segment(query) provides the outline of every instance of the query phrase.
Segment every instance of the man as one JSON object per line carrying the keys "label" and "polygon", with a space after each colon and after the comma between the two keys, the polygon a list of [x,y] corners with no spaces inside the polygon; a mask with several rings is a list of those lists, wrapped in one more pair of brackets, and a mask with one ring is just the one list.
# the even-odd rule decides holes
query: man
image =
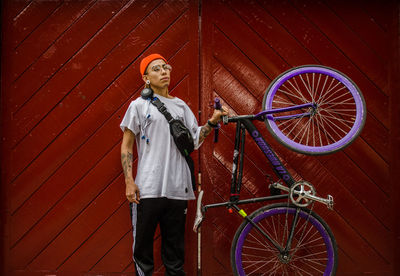
{"label": "man", "polygon": [[[137,275],[152,275],[153,269],[153,239],[156,228],[159,223],[162,238],[161,253],[162,260],[166,270],[165,275],[186,275],[183,268],[184,262],[184,237],[187,201],[195,199],[191,181],[191,172],[185,159],[178,149],[169,131],[169,125],[163,114],[147,99],[140,97],[131,103],[124,117],[120,126],[124,133],[121,148],[121,160],[125,177],[126,195],[131,207],[134,240],[133,253]],[[215,110],[212,116],[205,126],[199,127],[193,113],[184,101],[170,95],[168,90],[172,68],[164,57],[158,54],[153,54],[146,57],[141,61],[140,70],[144,83],[154,91],[154,95],[161,100],[174,118],[182,120],[192,135],[195,148],[197,150],[207,136],[218,123],[223,115],[227,115],[226,110]],[[133,145],[136,140],[138,159],[137,175],[134,181],[132,171]]]}

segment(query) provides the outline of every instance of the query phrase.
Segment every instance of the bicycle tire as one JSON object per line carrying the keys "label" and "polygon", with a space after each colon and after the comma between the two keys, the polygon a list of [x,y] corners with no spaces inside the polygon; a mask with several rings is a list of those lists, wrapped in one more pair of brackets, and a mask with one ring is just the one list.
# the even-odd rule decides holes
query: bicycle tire
{"label": "bicycle tire", "polygon": [[293,215],[299,210],[299,219],[294,230],[294,236],[290,250],[286,259],[280,253],[251,223],[245,220],[238,229],[233,240],[231,250],[231,263],[234,275],[317,275],[332,276],[336,274],[337,264],[337,246],[336,241],[329,227],[323,219],[309,209],[296,207],[283,203],[279,203],[262,207],[251,214],[249,218],[266,232],[284,248],[288,235],[288,230],[291,225]]}
{"label": "bicycle tire", "polygon": [[[265,92],[263,102],[263,110],[268,110],[287,107],[311,102],[315,104],[316,109],[308,108],[304,113],[311,110],[312,116],[295,117],[289,120],[279,120],[283,114],[271,114],[266,116],[265,123],[270,133],[282,144],[290,149],[303,154],[312,155],[320,155],[329,154],[341,150],[351,144],[358,136],[363,128],[366,118],[366,106],[364,98],[360,90],[350,78],[337,70],[322,65],[303,65],[286,71],[273,80]],[[300,111],[291,111],[283,115],[292,115]]]}

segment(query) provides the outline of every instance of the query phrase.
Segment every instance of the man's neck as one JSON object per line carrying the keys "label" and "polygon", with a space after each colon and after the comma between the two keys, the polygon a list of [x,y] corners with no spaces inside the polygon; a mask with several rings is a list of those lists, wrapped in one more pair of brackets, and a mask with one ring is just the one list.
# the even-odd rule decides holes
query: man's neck
{"label": "man's neck", "polygon": [[171,96],[170,96],[168,91],[168,87],[164,88],[160,88],[152,87],[153,90],[155,94],[162,96],[166,98],[171,98]]}

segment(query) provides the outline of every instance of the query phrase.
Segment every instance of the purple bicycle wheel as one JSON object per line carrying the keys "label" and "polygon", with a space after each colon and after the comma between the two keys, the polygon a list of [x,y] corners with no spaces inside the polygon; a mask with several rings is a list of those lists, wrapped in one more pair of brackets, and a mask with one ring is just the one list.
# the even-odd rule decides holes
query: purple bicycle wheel
{"label": "purple bicycle wheel", "polygon": [[[265,123],[269,131],[280,143],[294,151],[311,155],[320,155],[332,153],[345,148],[358,137],[364,125],[366,117],[366,108],[365,101],[358,87],[343,73],[328,67],[317,65],[307,65],[293,68],[283,73],[272,82],[265,93],[263,101],[263,110],[268,110],[291,107],[308,103],[314,103],[313,107],[276,114],[267,115]],[[312,114],[299,116],[299,114]]]}
{"label": "purple bicycle wheel", "polygon": [[337,267],[337,247],[335,239],[331,231],[327,225],[320,217],[310,210],[299,208],[285,204],[273,204],[275,205],[266,206],[254,212],[249,218],[283,249],[286,248],[290,230],[297,210],[299,210],[299,215],[293,231],[293,238],[290,246],[285,253],[280,252],[269,240],[248,221],[244,221],[237,231],[232,244],[231,253],[231,262],[234,273],[241,276],[250,275],[335,275]]}

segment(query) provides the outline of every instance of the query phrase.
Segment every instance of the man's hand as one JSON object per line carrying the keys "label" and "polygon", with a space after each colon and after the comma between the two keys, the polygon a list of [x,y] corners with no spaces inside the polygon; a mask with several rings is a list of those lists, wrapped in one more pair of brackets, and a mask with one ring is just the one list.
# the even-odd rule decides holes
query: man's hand
{"label": "man's hand", "polygon": [[129,202],[139,204],[140,198],[140,192],[138,187],[134,182],[132,179],[126,179],[126,196]]}
{"label": "man's hand", "polygon": [[[228,115],[228,111],[227,110],[223,105],[220,110],[214,109],[214,111],[212,116],[209,120],[211,123],[217,125],[221,120],[223,116],[227,116]],[[213,128],[207,123],[205,125],[201,127],[201,129],[199,139],[199,143],[203,142],[206,137],[212,132]]]}
{"label": "man's hand", "polygon": [[221,120],[223,116],[228,116],[228,112],[226,107],[224,106],[222,106],[221,109],[214,109],[214,111],[209,121],[214,124],[218,124]]}

